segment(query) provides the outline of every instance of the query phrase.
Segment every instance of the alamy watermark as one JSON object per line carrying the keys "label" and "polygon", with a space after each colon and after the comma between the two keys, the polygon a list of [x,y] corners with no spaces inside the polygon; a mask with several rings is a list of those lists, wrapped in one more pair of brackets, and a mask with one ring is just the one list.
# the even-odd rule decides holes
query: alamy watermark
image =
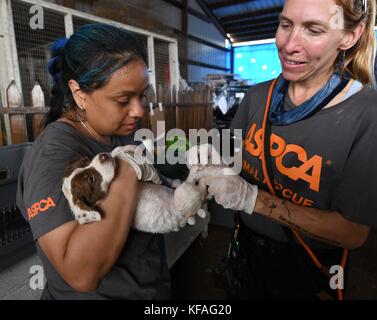
{"label": "alamy watermark", "polygon": [[[29,21],[29,25],[32,30],[44,30],[44,8],[40,5],[34,5],[30,7],[29,12],[32,16]],[[336,5],[332,5],[330,9],[331,18],[330,21],[330,28],[334,30],[343,30],[345,25],[344,22],[344,10],[342,6]]]}
{"label": "alamy watermark", "polygon": [[330,28],[334,30],[343,30],[345,26],[344,17],[344,11],[343,7],[336,5],[332,5],[330,9],[331,18],[330,21]]}
{"label": "alamy watermark", "polygon": [[29,274],[31,274],[32,275],[29,280],[29,287],[33,290],[43,290],[45,285],[45,276],[43,267],[40,265],[32,265],[29,270]]}
{"label": "alamy watermark", "polygon": [[44,10],[42,6],[38,5],[34,5],[30,7],[29,13],[33,15],[29,21],[29,25],[32,30],[43,30],[44,28]]}
{"label": "alamy watermark", "polygon": [[[179,129],[172,129],[165,134],[165,121],[157,121],[157,138],[150,129],[140,129],[135,132],[134,139],[137,142],[142,142],[137,151],[139,155],[146,163],[155,164],[168,164],[172,165],[179,164],[185,164],[189,166],[200,165],[215,165],[224,167],[224,175],[236,175],[242,172],[242,129],[237,129],[233,130],[227,129],[220,130],[216,129],[212,129],[208,131],[204,129],[190,129],[188,138],[184,131]],[[170,146],[166,145],[168,141],[172,141]],[[186,151],[190,148],[189,152]]]}
{"label": "alamy watermark", "polygon": [[334,265],[329,269],[330,274],[334,274],[335,275],[331,277],[330,282],[330,288],[333,290],[339,290],[337,289],[343,290],[344,288],[344,269],[343,267],[338,265]]}
{"label": "alamy watermark", "polygon": [[[30,267],[29,272],[32,275],[29,280],[29,287],[33,290],[43,290],[45,286],[45,276],[43,266],[39,265],[34,265]],[[332,290],[344,290],[344,271],[343,266],[335,265],[330,268],[329,272],[333,275],[330,280],[329,285]]]}

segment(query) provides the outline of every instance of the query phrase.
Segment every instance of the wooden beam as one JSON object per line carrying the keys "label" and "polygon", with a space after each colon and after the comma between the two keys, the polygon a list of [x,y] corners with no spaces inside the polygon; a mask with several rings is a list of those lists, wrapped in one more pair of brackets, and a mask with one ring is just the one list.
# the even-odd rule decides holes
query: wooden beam
{"label": "wooden beam", "polygon": [[275,8],[265,9],[252,12],[250,12],[242,14],[227,16],[222,17],[219,19],[220,23],[233,22],[235,22],[241,20],[249,19],[252,17],[257,17],[262,15],[273,14],[277,14],[281,12],[282,11],[282,7],[277,7]]}
{"label": "wooden beam", "polygon": [[[255,18],[256,17],[251,17],[242,21],[242,28],[243,26],[254,25],[258,25],[261,23],[270,22],[274,22],[279,21],[279,14],[273,14],[275,15],[271,15]],[[239,28],[240,26],[240,22],[234,22],[232,23],[223,23],[223,25],[226,30],[230,30],[233,28]]]}
{"label": "wooden beam", "polygon": [[182,0],[182,6],[183,4],[181,11],[181,28],[182,32],[186,37],[188,34],[188,0]]}
{"label": "wooden beam", "polygon": [[75,4],[74,0],[63,0],[63,6],[68,7],[73,9],[75,8]]}
{"label": "wooden beam", "polygon": [[236,39],[240,37],[245,37],[257,35],[274,34],[276,33],[276,29],[266,28],[262,29],[259,29],[255,31],[249,32],[245,32],[238,34],[240,35],[234,34],[234,39]]}
{"label": "wooden beam", "polygon": [[252,36],[243,36],[236,39],[234,39],[234,43],[247,42],[251,41],[262,40],[266,39],[275,38],[275,33],[271,33],[271,34],[260,35]]}
{"label": "wooden beam", "polygon": [[237,34],[250,32],[253,30],[260,30],[271,29],[276,31],[279,25],[279,23],[270,23],[272,22],[268,23],[255,25],[250,25],[244,26],[240,28],[229,29],[227,33],[231,34],[233,38],[233,35],[237,35]]}
{"label": "wooden beam", "polygon": [[36,114],[45,114],[49,112],[51,108],[47,107],[18,107],[16,108],[0,108],[0,115],[4,115],[6,114],[13,115],[17,115]]}
{"label": "wooden beam", "polygon": [[165,2],[172,4],[174,6],[182,9],[183,7],[183,6],[182,2],[175,0],[162,0]]}
{"label": "wooden beam", "polygon": [[228,68],[223,67],[215,65],[208,64],[193,60],[184,58],[180,58],[181,62],[186,63],[192,65],[198,66],[206,68],[218,70],[224,71],[226,72],[231,70]]}
{"label": "wooden beam", "polygon": [[240,4],[248,3],[256,0],[224,0],[222,1],[215,2],[213,3],[207,4],[208,8],[212,10],[228,7]]}
{"label": "wooden beam", "polygon": [[[276,34],[276,30],[272,29],[267,29],[269,30],[261,30],[259,33],[259,29],[257,32],[245,32],[236,34],[232,34],[232,37],[235,41],[235,39],[239,39],[241,37],[247,37],[257,35],[262,35],[273,34],[273,36],[274,38]],[[270,37],[265,37],[268,38],[272,38]]]}

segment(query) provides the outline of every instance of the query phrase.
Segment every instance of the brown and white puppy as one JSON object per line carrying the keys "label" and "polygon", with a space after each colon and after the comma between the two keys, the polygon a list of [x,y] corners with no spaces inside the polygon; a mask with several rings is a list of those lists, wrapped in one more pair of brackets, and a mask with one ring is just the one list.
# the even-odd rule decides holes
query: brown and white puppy
{"label": "brown and white puppy", "polygon": [[66,168],[64,173],[63,192],[69,203],[72,211],[77,221],[81,224],[102,220],[99,212],[98,205],[106,196],[109,186],[115,174],[115,160],[108,154],[102,153],[94,157],[92,161],[87,157],[79,157],[70,162]]}
{"label": "brown and white puppy", "polygon": [[[177,231],[188,223],[194,225],[196,213],[204,219],[206,213],[201,208],[206,198],[206,188],[197,185],[193,183],[183,182],[175,190],[166,186],[149,183],[142,183],[138,197],[138,202],[134,218],[133,227],[141,231],[155,233],[167,233],[173,231]],[[109,187],[115,175],[116,167],[115,159],[109,154],[105,153],[97,154],[91,161],[86,157],[77,158],[70,162],[65,171],[62,190],[69,203],[76,220],[81,224],[89,223],[101,220],[101,214],[98,205],[106,196]],[[195,201],[181,201],[189,198],[195,199]]]}

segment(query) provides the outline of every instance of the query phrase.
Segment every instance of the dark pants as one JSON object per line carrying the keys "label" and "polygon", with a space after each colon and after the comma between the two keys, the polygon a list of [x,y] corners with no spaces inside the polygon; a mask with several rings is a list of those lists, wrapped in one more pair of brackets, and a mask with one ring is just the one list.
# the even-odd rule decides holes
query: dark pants
{"label": "dark pants", "polygon": [[[332,297],[337,300],[337,290],[330,289],[330,279],[323,274],[314,264],[307,253],[301,245],[289,243],[283,243],[264,237],[253,232],[241,223],[238,239],[242,280],[242,286],[235,295],[227,297],[231,299],[258,299],[281,300],[316,300],[320,297]],[[320,262],[328,268],[334,265],[340,265],[343,249],[313,250]]]}

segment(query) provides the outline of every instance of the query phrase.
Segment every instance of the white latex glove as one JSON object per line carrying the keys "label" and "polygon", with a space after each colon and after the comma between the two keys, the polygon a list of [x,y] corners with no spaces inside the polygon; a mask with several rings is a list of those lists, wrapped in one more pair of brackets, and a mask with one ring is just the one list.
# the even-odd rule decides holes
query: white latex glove
{"label": "white latex glove", "polygon": [[161,184],[161,180],[157,171],[153,165],[146,162],[145,160],[137,151],[138,146],[134,145],[128,145],[126,146],[118,147],[114,149],[111,154],[113,158],[117,158],[128,161],[132,166],[136,173],[137,177],[140,181],[148,182],[148,181],[152,182],[156,184]]}
{"label": "white latex glove", "polygon": [[188,150],[185,155],[186,157],[186,164],[189,169],[194,166],[218,165],[223,165],[223,163],[220,155],[212,144],[203,144],[201,145],[195,145]]}
{"label": "white latex glove", "polygon": [[245,212],[249,214],[253,214],[258,193],[258,187],[247,183],[240,175],[224,175],[224,168],[210,166],[202,169],[198,174],[200,183],[208,186],[208,193],[210,197],[214,197],[216,202],[226,208]]}

